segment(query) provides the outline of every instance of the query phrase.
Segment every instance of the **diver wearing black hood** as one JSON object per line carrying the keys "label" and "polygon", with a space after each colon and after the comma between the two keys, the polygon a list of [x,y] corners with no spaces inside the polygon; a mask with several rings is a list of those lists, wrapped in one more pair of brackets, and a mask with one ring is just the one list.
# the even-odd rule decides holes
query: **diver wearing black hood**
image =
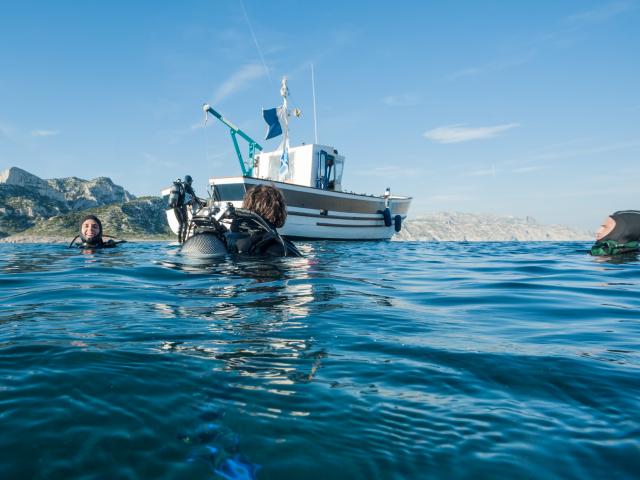
{"label": "diver wearing black hood", "polygon": [[[103,235],[104,237],[102,224],[98,217],[91,215],[87,215],[80,221],[80,234],[75,237],[70,243],[69,247],[75,246],[79,248],[97,249],[100,248],[112,248],[121,243],[126,242],[123,240],[117,240],[110,239],[104,242]],[[78,238],[82,241],[77,242]]]}
{"label": "diver wearing black hood", "polygon": [[640,211],[636,210],[625,210],[623,211],[618,211],[607,217],[596,234],[596,243],[591,249],[591,255],[613,255],[640,251]]}

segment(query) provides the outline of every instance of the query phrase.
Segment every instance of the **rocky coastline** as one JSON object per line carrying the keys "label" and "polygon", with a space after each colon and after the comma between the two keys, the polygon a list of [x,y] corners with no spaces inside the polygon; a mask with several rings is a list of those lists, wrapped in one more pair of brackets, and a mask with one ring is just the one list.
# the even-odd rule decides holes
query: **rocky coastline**
{"label": "rocky coastline", "polygon": [[[102,220],[105,233],[116,237],[138,241],[176,241],[167,223],[165,213],[166,204],[162,198],[153,196],[137,198],[107,177],[86,180],[75,177],[44,179],[16,167],[0,172],[0,243],[67,243],[76,235],[81,218],[88,214],[96,215]],[[530,217],[523,218],[465,213],[440,212],[411,218],[404,222],[401,232],[392,237],[396,241],[584,241],[593,240],[593,233],[559,225],[542,225]]]}

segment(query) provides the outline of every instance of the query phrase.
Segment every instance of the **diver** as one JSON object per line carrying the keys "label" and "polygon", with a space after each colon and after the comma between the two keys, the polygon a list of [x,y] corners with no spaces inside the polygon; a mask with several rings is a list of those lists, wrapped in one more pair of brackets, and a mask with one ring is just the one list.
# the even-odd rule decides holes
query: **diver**
{"label": "diver", "polygon": [[[87,215],[80,221],[80,233],[73,239],[69,245],[69,247],[74,247],[91,249],[112,248],[127,241],[124,240],[116,240],[110,237],[106,242],[103,237],[108,237],[108,235],[104,235],[101,221],[95,215]],[[80,238],[80,242],[76,241]]]}
{"label": "diver", "polygon": [[287,216],[286,202],[282,193],[277,187],[266,185],[258,185],[246,192],[243,199],[243,209],[236,210],[235,217],[231,222],[230,231],[225,234],[227,249],[232,253],[244,253],[254,255],[281,256],[302,256],[296,247],[289,241],[280,236],[276,229],[284,226]]}
{"label": "diver", "polygon": [[177,179],[173,184],[170,192],[169,201],[169,206],[174,209],[174,213],[179,225],[178,234],[178,240],[180,244],[185,242],[188,232],[189,221],[188,208],[189,204],[193,208],[196,204],[200,206],[206,205],[206,201],[197,197],[192,186],[193,181],[191,175],[185,175],[184,180]]}
{"label": "diver", "polygon": [[591,255],[605,256],[636,252],[640,251],[640,211],[636,210],[626,210],[615,212],[605,219],[596,233],[596,243],[592,246],[590,251]]}
{"label": "diver", "polygon": [[[232,253],[261,256],[302,256],[293,243],[285,239],[278,233],[277,229],[283,226],[287,217],[286,204],[282,192],[273,186],[259,185],[247,191],[243,200],[243,208],[234,208],[230,202],[219,218],[211,217],[204,219],[196,217],[193,221],[196,226],[197,233],[189,238],[183,245],[180,251],[184,254],[214,256]],[[223,221],[230,222],[229,229],[224,225]]]}

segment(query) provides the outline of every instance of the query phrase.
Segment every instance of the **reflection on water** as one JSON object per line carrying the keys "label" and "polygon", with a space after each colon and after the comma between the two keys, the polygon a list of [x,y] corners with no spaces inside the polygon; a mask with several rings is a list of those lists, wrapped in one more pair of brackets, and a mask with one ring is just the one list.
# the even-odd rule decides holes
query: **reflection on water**
{"label": "reflection on water", "polygon": [[586,256],[584,244],[515,243],[493,244],[394,242],[317,242],[300,245],[304,258],[257,259],[228,257],[204,262],[180,256],[174,244],[132,244],[88,254],[52,245],[0,245],[0,280],[0,478],[7,478],[337,478],[634,478],[640,468],[637,422],[640,412],[638,323],[640,264],[637,257],[612,261]]}

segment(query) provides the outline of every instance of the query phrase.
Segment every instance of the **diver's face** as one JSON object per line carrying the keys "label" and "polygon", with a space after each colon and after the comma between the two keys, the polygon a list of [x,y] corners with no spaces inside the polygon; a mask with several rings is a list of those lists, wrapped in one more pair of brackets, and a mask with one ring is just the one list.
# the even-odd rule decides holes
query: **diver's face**
{"label": "diver's face", "polygon": [[608,216],[602,223],[600,227],[596,233],[596,241],[600,240],[611,232],[615,227],[616,223],[614,219]]}
{"label": "diver's face", "polygon": [[88,239],[92,239],[98,236],[99,232],[100,232],[100,228],[98,224],[95,220],[91,219],[87,219],[82,223],[81,228],[81,232],[84,237]]}

